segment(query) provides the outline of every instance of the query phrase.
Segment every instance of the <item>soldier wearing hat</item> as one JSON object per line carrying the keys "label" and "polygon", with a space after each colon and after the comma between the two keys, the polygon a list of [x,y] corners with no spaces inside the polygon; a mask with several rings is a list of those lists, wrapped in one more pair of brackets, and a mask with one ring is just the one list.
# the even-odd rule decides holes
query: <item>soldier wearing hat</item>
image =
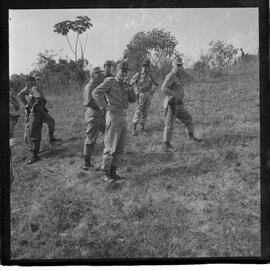
{"label": "soldier wearing hat", "polygon": [[194,130],[192,117],[189,112],[185,109],[184,104],[184,85],[181,76],[182,71],[183,73],[183,65],[182,60],[179,56],[173,60],[173,66],[172,70],[166,77],[163,84],[161,89],[165,96],[164,104],[165,114],[165,124],[163,140],[164,144],[165,151],[170,151],[170,149],[173,149],[172,145],[170,144],[173,130],[176,118],[182,121],[186,127],[190,140],[197,142],[202,141],[195,137],[193,131]]}
{"label": "soldier wearing hat", "polygon": [[[103,154],[103,158],[101,167],[103,171],[102,179],[108,183],[121,178],[116,171],[119,166],[120,160],[124,150],[126,136],[127,132],[126,111],[130,102],[136,102],[136,97],[133,88],[127,86],[123,81],[128,71],[128,64],[125,62],[120,62],[117,67],[117,73],[115,77],[110,77],[105,79],[104,82],[95,88],[92,93],[94,99],[101,111],[106,110],[106,123],[105,138],[104,140],[105,146]],[[105,100],[106,96],[107,103]]]}
{"label": "soldier wearing hat", "polygon": [[113,75],[111,71],[112,71],[113,63],[112,61],[108,60],[106,61],[105,62],[103,66],[104,68],[104,74],[105,78],[108,77],[113,77]]}
{"label": "soldier wearing hat", "polygon": [[30,91],[28,97],[28,101],[27,108],[30,112],[29,117],[29,136],[31,156],[27,163],[31,164],[40,159],[38,155],[40,147],[42,127],[42,124],[45,123],[48,125],[48,134],[50,143],[54,143],[62,140],[54,137],[55,125],[55,121],[53,117],[48,113],[50,111],[45,107],[47,102],[47,101],[43,93],[41,86],[41,78],[37,76],[31,78],[33,86]]}
{"label": "soldier wearing hat", "polygon": [[105,112],[100,110],[92,96],[92,90],[103,82],[105,78],[104,71],[99,67],[95,67],[92,71],[90,80],[84,89],[84,101],[83,105],[87,108],[85,113],[86,133],[86,137],[84,143],[83,153],[84,159],[83,170],[89,170],[94,167],[91,163],[91,157],[93,153],[96,141],[98,136],[98,132],[101,131],[103,134],[105,131]]}
{"label": "soldier wearing hat", "polygon": [[156,87],[157,89],[158,84],[150,72],[150,60],[148,59],[142,63],[142,71],[135,74],[132,78],[130,82],[132,86],[133,86],[137,95],[137,99],[136,110],[134,115],[133,120],[132,134],[135,135],[137,134],[137,124],[139,123],[141,127],[139,132],[144,132],[145,130],[145,124],[148,113],[150,108],[152,96],[154,94]]}

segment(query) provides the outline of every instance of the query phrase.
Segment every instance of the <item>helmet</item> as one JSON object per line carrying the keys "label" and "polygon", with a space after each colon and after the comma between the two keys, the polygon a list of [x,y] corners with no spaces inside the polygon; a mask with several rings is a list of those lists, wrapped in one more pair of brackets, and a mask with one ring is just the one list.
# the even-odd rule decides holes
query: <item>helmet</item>
{"label": "helmet", "polygon": [[102,69],[98,66],[96,67],[94,67],[92,71],[92,74],[97,73],[99,73],[103,71],[104,70],[100,70]]}
{"label": "helmet", "polygon": [[182,59],[183,58],[177,57],[175,58],[174,58],[172,62],[174,66],[175,65],[182,65],[183,64]]}
{"label": "helmet", "polygon": [[103,66],[105,67],[106,65],[111,66],[113,65],[112,61],[109,60],[105,61],[105,62]]}
{"label": "helmet", "polygon": [[143,61],[142,66],[146,66],[150,67],[150,61],[151,60],[147,59]]}
{"label": "helmet", "polygon": [[123,69],[121,70],[127,70],[125,71],[129,70],[128,63],[126,62],[120,62],[117,66],[117,70]]}

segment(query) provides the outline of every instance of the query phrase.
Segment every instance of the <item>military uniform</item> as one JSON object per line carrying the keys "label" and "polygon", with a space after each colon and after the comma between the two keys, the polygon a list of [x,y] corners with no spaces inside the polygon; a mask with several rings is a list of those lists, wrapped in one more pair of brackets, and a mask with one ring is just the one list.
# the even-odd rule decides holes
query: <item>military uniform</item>
{"label": "military uniform", "polygon": [[101,70],[98,70],[99,74],[97,78],[91,77],[89,83],[85,86],[84,91],[84,103],[83,105],[87,107],[85,114],[86,132],[86,136],[84,144],[83,154],[85,159],[84,169],[88,170],[91,165],[91,158],[98,135],[99,130],[103,133],[105,132],[105,114],[99,108],[96,104],[92,96],[92,90],[104,81],[105,77]]}
{"label": "military uniform", "polygon": [[[184,104],[184,86],[183,82],[179,76],[176,71],[172,70],[166,77],[161,89],[165,96],[164,102],[165,118],[165,125],[163,138],[163,142],[167,144],[171,148],[170,142],[172,137],[172,134],[176,118],[182,121],[185,125],[189,135],[190,139],[197,141],[199,141],[193,134],[194,127],[193,126],[193,121],[192,117],[189,112],[185,109]],[[182,63],[182,61],[179,61],[179,64]]]}
{"label": "military uniform", "polygon": [[9,99],[9,123],[10,127],[9,134],[9,138],[13,138],[14,137],[14,133],[15,127],[17,123],[18,119],[20,115],[19,111],[20,107],[19,103],[14,93],[10,92]]}
{"label": "military uniform", "polygon": [[[122,80],[117,78],[110,77],[105,79],[103,83],[98,86],[94,89],[92,94],[94,99],[99,107],[106,110],[106,124],[105,137],[104,141],[105,145],[103,156],[103,159],[101,167],[105,172],[109,172],[112,168],[116,169],[119,165],[121,155],[122,156],[124,149],[126,136],[127,132],[126,111],[128,107],[129,102],[136,102],[136,96],[133,89],[131,87],[127,87]],[[120,65],[120,69],[126,66],[124,65]],[[106,97],[108,104],[105,102],[104,97]]]}

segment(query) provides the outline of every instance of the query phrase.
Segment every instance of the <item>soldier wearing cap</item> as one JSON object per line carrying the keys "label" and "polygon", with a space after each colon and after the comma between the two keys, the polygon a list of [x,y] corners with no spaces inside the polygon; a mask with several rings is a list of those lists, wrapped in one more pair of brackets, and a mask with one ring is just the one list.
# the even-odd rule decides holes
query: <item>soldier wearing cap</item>
{"label": "soldier wearing cap", "polygon": [[189,112],[185,109],[184,104],[184,85],[181,76],[182,71],[183,73],[183,66],[181,58],[178,57],[173,60],[173,68],[171,72],[167,75],[165,79],[161,89],[165,96],[164,104],[165,114],[165,124],[163,140],[164,144],[165,151],[170,151],[170,149],[173,149],[172,145],[170,144],[173,130],[176,118],[182,121],[186,127],[190,140],[197,142],[202,141],[195,137],[193,131],[194,130],[192,117]]}
{"label": "soldier wearing cap", "polygon": [[9,95],[9,121],[10,127],[9,138],[13,138],[14,137],[14,133],[15,127],[17,123],[19,116],[20,118],[20,114],[19,112],[20,106],[13,88],[10,88]]}
{"label": "soldier wearing cap", "polygon": [[112,61],[109,60],[105,61],[105,62],[103,66],[104,68],[104,76],[107,77],[113,77],[113,75],[111,71],[112,71],[113,63]]}
{"label": "soldier wearing cap", "polygon": [[[94,99],[101,110],[106,110],[106,123],[105,138],[104,140],[105,146],[103,154],[103,158],[101,167],[103,171],[102,179],[107,182],[110,182],[122,178],[116,173],[116,169],[119,167],[120,159],[124,150],[126,136],[127,132],[126,111],[130,102],[136,102],[136,97],[133,88],[129,87],[123,82],[128,70],[128,64],[125,62],[120,62],[117,67],[117,73],[115,77],[110,77],[105,79],[104,82],[95,88],[92,93]],[[105,96],[108,103],[105,102]]]}
{"label": "soldier wearing cap", "polygon": [[144,132],[145,130],[145,124],[148,113],[150,108],[152,96],[154,94],[156,87],[157,89],[158,84],[155,80],[150,72],[150,60],[146,59],[142,64],[142,71],[135,74],[132,78],[130,82],[131,84],[134,88],[137,95],[137,107],[134,115],[133,120],[132,134],[135,135],[137,134],[137,124],[139,123],[141,127],[139,132]]}
{"label": "soldier wearing cap", "polygon": [[100,110],[92,96],[92,92],[94,88],[101,84],[105,80],[105,76],[103,72],[100,67],[95,67],[92,72],[90,80],[84,89],[84,101],[83,105],[87,108],[85,113],[86,133],[86,138],[85,138],[83,151],[84,161],[83,169],[86,170],[93,168],[93,166],[91,163],[91,157],[93,153],[95,144],[98,136],[98,132],[101,131],[103,134],[105,130],[105,112]]}
{"label": "soldier wearing cap", "polygon": [[45,122],[48,126],[48,130],[49,142],[52,143],[57,142],[61,140],[54,137],[55,126],[55,122],[54,118],[50,115],[48,110],[45,106],[47,102],[41,88],[41,78],[37,76],[32,78],[33,82],[33,86],[29,92],[28,101],[27,107],[30,112],[29,117],[29,136],[31,156],[27,163],[31,164],[38,160],[39,160],[38,154],[39,152],[41,139],[42,125]]}

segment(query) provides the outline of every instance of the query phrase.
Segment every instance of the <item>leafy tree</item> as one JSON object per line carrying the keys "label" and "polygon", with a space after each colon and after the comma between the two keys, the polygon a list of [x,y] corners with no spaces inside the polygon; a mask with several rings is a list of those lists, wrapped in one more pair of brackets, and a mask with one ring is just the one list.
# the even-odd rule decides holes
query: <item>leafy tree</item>
{"label": "leafy tree", "polygon": [[[86,37],[84,47],[83,45],[80,36],[85,32],[92,27],[93,27],[93,25],[90,21],[92,20],[87,16],[78,16],[77,15],[76,20],[72,21],[68,20],[60,22],[54,25],[54,32],[55,32],[62,35],[66,37],[69,46],[75,57],[75,61],[77,61],[77,54],[78,42],[80,43],[81,53],[81,57],[82,61],[84,59],[84,55],[86,48],[87,40],[88,36]],[[73,32],[77,33],[76,37],[75,44],[76,45],[72,46],[68,36],[70,30],[75,31]]]}
{"label": "leafy tree", "polygon": [[150,58],[154,66],[158,69],[160,69],[166,65],[170,62],[170,58],[176,53],[176,47],[178,42],[174,36],[172,36],[170,32],[167,32],[163,29],[158,29],[156,28],[152,30],[147,32],[143,31],[136,33],[128,44],[125,53],[126,57],[127,57],[132,69],[135,71],[140,71],[142,61],[146,58]]}

